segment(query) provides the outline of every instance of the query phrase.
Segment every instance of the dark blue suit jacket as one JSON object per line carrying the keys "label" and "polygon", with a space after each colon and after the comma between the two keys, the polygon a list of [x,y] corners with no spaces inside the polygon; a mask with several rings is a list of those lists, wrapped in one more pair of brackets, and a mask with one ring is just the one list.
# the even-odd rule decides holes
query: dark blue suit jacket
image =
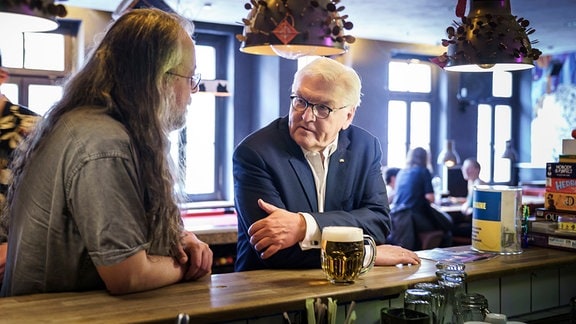
{"label": "dark blue suit jacket", "polygon": [[332,225],[355,226],[363,228],[364,233],[372,236],[378,244],[384,244],[390,231],[389,207],[384,183],[381,171],[381,149],[379,141],[373,136],[361,128],[351,125],[348,129],[340,132],[337,150],[331,156],[326,182],[325,213],[318,213],[316,190],[312,171],[300,147],[290,138],[288,126],[288,116],[278,119],[244,139],[235,150],[233,158],[233,167],[236,209],[238,214],[238,234],[236,271],[270,268],[320,268],[320,250],[316,249],[302,251],[298,244],[280,251],[270,258],[263,261],[249,242],[248,229],[254,222],[268,215],[256,204],[259,198],[278,207],[293,212],[307,212],[313,216],[321,229]]}

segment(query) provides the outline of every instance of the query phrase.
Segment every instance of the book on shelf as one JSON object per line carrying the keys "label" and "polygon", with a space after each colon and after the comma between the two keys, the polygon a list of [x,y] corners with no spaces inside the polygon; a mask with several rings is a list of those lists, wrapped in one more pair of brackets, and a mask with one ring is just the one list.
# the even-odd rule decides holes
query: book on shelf
{"label": "book on shelf", "polygon": [[543,220],[552,221],[556,222],[557,221],[559,217],[576,217],[576,211],[568,211],[552,210],[542,207],[537,207],[539,208],[535,208],[534,213],[536,220]]}
{"label": "book on shelf", "polygon": [[571,237],[576,239],[576,217],[560,217],[558,221],[543,220],[541,219],[530,220],[528,223],[528,233],[538,233],[554,235],[562,235],[567,237]]}
{"label": "book on shelf", "polygon": [[566,178],[546,177],[545,184],[545,192],[570,193],[576,193],[576,178]]}
{"label": "book on shelf", "polygon": [[546,177],[553,178],[576,178],[576,163],[566,162],[546,162]]}
{"label": "book on shelf", "polygon": [[534,232],[548,234],[553,234],[557,231],[558,227],[558,223],[556,221],[537,219],[535,220],[530,220],[528,223],[528,232]]}
{"label": "book on shelf", "polygon": [[576,154],[560,154],[559,157],[559,162],[564,163],[576,163]]}
{"label": "book on shelf", "polygon": [[546,191],[545,194],[544,204],[544,208],[555,211],[572,211],[576,212],[576,194],[564,193],[550,192]]}
{"label": "book on shelf", "polygon": [[576,236],[569,236],[561,234],[551,234],[532,232],[527,233],[528,244],[530,245],[551,248],[566,250],[571,251],[576,251]]}

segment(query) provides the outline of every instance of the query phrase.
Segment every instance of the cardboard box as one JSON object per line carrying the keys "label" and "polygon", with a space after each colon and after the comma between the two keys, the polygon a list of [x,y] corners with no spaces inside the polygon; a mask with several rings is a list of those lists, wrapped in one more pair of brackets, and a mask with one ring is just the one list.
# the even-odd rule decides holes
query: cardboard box
{"label": "cardboard box", "polygon": [[562,142],[562,154],[565,154],[576,155],[576,139],[563,139]]}
{"label": "cardboard box", "polygon": [[548,192],[548,190],[545,194],[544,207],[549,210],[556,211],[576,211],[576,194],[564,193]]}

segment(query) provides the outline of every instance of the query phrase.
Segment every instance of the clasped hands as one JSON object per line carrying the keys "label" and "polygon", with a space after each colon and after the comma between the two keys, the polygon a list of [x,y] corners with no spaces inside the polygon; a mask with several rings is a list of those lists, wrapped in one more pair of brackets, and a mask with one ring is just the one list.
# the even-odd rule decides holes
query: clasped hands
{"label": "clasped hands", "polygon": [[178,263],[186,269],[183,280],[186,281],[195,280],[210,274],[213,260],[213,253],[208,244],[198,239],[194,233],[187,231],[183,231],[183,235],[181,239],[181,244],[178,248],[178,253],[177,258]]}
{"label": "clasped hands", "polygon": [[[260,258],[266,259],[272,256],[281,250],[292,246],[300,242],[304,239],[306,232],[306,223],[303,216],[298,213],[290,212],[259,199],[258,204],[261,209],[268,213],[268,216],[253,223],[248,230],[250,237],[250,242],[255,249],[260,252]],[[384,266],[402,264],[420,264],[420,259],[416,253],[398,246],[387,244],[377,245],[377,252],[375,265]]]}

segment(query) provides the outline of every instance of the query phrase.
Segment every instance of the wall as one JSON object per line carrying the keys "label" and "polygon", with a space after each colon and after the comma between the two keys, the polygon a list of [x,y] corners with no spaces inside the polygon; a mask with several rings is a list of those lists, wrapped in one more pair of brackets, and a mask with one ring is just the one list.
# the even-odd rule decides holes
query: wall
{"label": "wall", "polygon": [[[230,102],[232,112],[230,116],[234,133],[229,149],[238,144],[244,137],[278,117],[288,114],[290,87],[293,75],[297,67],[297,62],[273,56],[257,56],[239,52],[240,43],[232,37],[230,46],[233,57],[230,62],[233,68],[226,73],[232,81],[231,85],[234,96]],[[369,131],[378,137],[383,147],[387,142],[387,113],[386,104],[388,100],[387,89],[387,64],[392,56],[399,54],[421,57],[440,55],[445,51],[445,47],[357,39],[346,54],[336,57],[336,59],[356,69],[360,75],[363,83],[363,93],[362,102],[355,119],[355,124]],[[450,73],[438,68],[432,71],[439,81],[432,86],[437,98],[433,103],[433,117],[431,154],[434,158],[442,148],[445,139],[455,139],[457,149],[462,159],[475,156],[477,104],[487,93],[477,94],[477,99],[467,103],[458,102],[457,95],[462,85],[470,88],[489,89],[489,83],[484,76],[464,76],[458,73]],[[520,156],[520,162],[529,162],[531,158],[529,132],[532,119],[531,90],[531,73],[517,73],[520,77],[515,86],[517,98],[514,104],[514,137]],[[66,19],[83,19],[83,47],[87,52],[110,22],[110,13],[69,7],[69,14]],[[228,32],[241,33],[241,26],[221,26]],[[196,23],[203,28],[214,28],[218,25]],[[384,152],[383,163],[388,159]]]}
{"label": "wall", "polygon": [[[84,53],[88,53],[104,32],[111,21],[111,13],[97,10],[91,10],[70,6],[66,6],[68,14],[65,19],[81,20],[82,22],[80,39],[81,45],[81,49]],[[81,60],[84,56],[81,52],[80,58]]]}

